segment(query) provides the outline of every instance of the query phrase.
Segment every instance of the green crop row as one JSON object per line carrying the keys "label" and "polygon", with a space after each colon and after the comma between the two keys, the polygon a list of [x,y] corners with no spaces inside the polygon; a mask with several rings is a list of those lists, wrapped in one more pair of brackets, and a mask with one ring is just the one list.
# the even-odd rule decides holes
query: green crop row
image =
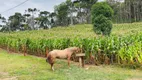
{"label": "green crop row", "polygon": [[127,63],[138,63],[142,64],[142,33],[138,33],[140,34],[130,35],[126,37],[111,36],[102,38],[77,38],[69,39],[71,38],[53,39],[37,39],[21,38],[23,39],[18,38],[14,38],[11,36],[0,36],[0,47],[3,48],[7,49],[8,51],[21,52],[25,52],[28,54],[36,55],[41,56],[45,56],[46,49],[48,49],[50,51],[54,49],[64,49],[68,47],[76,46],[81,48],[82,49],[82,53],[85,53],[86,55],[86,60],[88,63],[91,57],[89,56],[93,56],[93,60],[97,62],[98,63],[103,63],[107,64],[112,63],[118,63],[122,64]]}

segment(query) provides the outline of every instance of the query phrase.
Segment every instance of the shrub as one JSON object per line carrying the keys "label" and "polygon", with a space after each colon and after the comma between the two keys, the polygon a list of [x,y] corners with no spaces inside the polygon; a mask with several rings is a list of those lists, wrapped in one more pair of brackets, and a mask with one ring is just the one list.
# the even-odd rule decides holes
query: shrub
{"label": "shrub", "polygon": [[111,19],[113,15],[114,11],[113,13],[113,9],[106,3],[104,2],[100,2],[98,3],[97,3],[93,5],[91,10],[92,16],[92,23],[95,21],[93,21],[97,16],[101,15],[104,15],[106,18]]}
{"label": "shrub", "polygon": [[109,20],[105,17],[102,15],[97,16],[94,20],[94,22],[93,27],[94,25],[93,29],[95,33],[100,34],[106,35],[110,35],[112,27],[112,23],[111,20]]}
{"label": "shrub", "polygon": [[112,8],[106,3],[104,2],[100,2],[95,4],[92,6],[92,18],[93,28],[95,29],[93,29],[95,33],[99,34],[108,35],[111,33],[112,26],[111,17],[113,16],[113,12]]}

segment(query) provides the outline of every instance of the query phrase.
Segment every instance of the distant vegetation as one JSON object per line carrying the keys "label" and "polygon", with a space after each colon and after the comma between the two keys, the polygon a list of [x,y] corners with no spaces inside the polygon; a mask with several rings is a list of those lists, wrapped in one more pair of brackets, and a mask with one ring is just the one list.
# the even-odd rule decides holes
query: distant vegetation
{"label": "distant vegetation", "polygon": [[[55,12],[43,11],[39,10],[38,8],[28,8],[25,12],[24,14],[18,12],[13,15],[9,16],[9,18],[7,19],[2,15],[0,15],[0,20],[5,24],[1,24],[0,26],[2,26],[2,30],[0,31],[11,31],[28,30],[37,30],[42,28],[43,29],[48,29],[59,26],[67,26],[77,24],[88,24],[92,23],[91,18],[91,11],[92,5],[96,4],[98,0],[76,0],[70,1],[72,0],[66,0],[66,1],[61,3],[61,4],[55,6],[54,11]],[[127,23],[138,22],[142,21],[142,1],[140,0],[124,0],[124,2],[120,0],[106,0],[106,3],[112,8],[114,12],[114,17],[113,15],[110,19],[114,22],[112,23]],[[110,14],[106,14],[107,16]],[[44,6],[47,7],[49,6]],[[36,16],[37,15],[39,16]]]}
{"label": "distant vegetation", "polygon": [[[43,11],[42,11],[36,8],[28,8],[25,12],[24,14],[17,12],[13,15],[9,16],[8,20],[5,20],[7,19],[2,16],[4,15],[0,15],[0,17],[1,21],[6,25],[2,25],[2,32],[7,31],[11,32],[12,31],[17,31],[22,30],[20,31],[27,30],[37,30],[42,28],[43,29],[49,29],[53,27],[61,26],[65,26],[77,24],[87,23],[91,23],[91,9],[92,5],[96,3],[98,1],[96,0],[76,0],[72,1],[70,0],[66,0],[66,1],[61,3],[61,4],[55,6],[54,11],[55,12]],[[37,15],[39,16],[36,16]]]}

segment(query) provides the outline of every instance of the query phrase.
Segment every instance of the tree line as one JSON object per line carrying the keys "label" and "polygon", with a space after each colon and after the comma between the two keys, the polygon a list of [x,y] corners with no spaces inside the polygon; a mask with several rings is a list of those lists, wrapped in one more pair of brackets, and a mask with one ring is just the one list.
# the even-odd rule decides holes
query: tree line
{"label": "tree line", "polygon": [[[1,26],[2,26],[2,30],[0,31],[8,31],[25,30],[36,30],[41,28],[43,29],[47,29],[58,26],[65,26],[79,24],[88,24],[92,23],[91,16],[91,9],[93,5],[97,3],[98,0],[73,0],[75,1],[70,0],[66,0],[66,1],[61,3],[61,4],[55,6],[54,8],[54,12],[45,11],[41,11],[36,8],[28,8],[25,12],[24,14],[17,12],[13,15],[10,16],[7,21],[1,14],[0,17],[1,20],[4,24],[5,22],[5,25],[0,25]],[[137,22],[142,21],[142,1],[140,0],[105,0],[108,5],[110,5],[114,12],[114,14],[111,19],[113,22],[114,23],[120,23]],[[34,15],[39,15],[37,16]]]}
{"label": "tree line", "polygon": [[[55,6],[54,11],[54,12],[45,11],[41,11],[36,8],[28,8],[25,12],[24,14],[17,12],[13,15],[10,16],[7,21],[1,14],[1,16],[0,18],[3,23],[5,23],[5,25],[0,25],[4,27],[2,29],[3,31],[7,31],[24,30],[35,30],[41,28],[46,29],[57,26],[65,26],[77,24],[87,23],[91,23],[91,9],[92,5],[96,3],[98,1],[96,0],[76,0],[72,1],[70,0],[66,0],[66,1],[61,3],[61,4]],[[38,16],[34,16],[37,15],[38,13]]]}
{"label": "tree line", "polygon": [[113,19],[113,22],[118,23],[127,23],[138,22],[142,21],[142,0],[106,0],[108,4],[112,7],[114,11],[114,15],[112,19]]}

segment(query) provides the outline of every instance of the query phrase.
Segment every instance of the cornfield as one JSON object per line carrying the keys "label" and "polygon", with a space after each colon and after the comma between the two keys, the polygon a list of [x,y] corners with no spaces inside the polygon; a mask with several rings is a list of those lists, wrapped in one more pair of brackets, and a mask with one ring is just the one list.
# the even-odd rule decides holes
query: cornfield
{"label": "cornfield", "polygon": [[142,64],[142,33],[137,33],[139,34],[135,34],[127,36],[120,37],[118,36],[112,36],[100,38],[72,38],[48,39],[39,39],[21,38],[17,38],[10,36],[0,36],[0,47],[3,48],[7,49],[8,51],[19,52],[25,52],[28,54],[40,56],[45,56],[46,49],[48,49],[50,51],[54,49],[63,49],[68,47],[75,46],[79,47],[82,49],[82,53],[85,53],[86,55],[86,62],[89,62],[90,58],[90,54],[91,55],[94,57],[93,60],[98,63],[103,64],[111,64],[115,63],[122,64],[131,64],[135,63]]}

